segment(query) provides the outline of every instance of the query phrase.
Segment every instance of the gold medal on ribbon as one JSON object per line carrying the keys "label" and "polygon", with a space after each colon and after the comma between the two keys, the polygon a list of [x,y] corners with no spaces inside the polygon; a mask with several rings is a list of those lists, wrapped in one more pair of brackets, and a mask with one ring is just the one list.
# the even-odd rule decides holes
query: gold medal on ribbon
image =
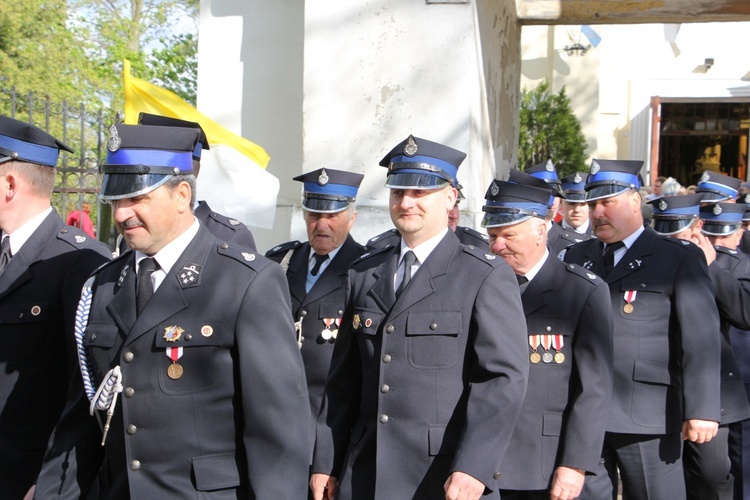
{"label": "gold medal on ribbon", "polygon": [[629,314],[633,312],[634,311],[634,307],[632,304],[628,303],[626,303],[623,308],[623,311],[627,314]]}
{"label": "gold medal on ribbon", "polygon": [[175,362],[169,366],[167,370],[167,374],[171,379],[176,380],[182,377],[183,373],[183,367],[179,364]]}
{"label": "gold medal on ribbon", "polygon": [[624,292],[624,299],[626,303],[623,308],[623,313],[630,314],[634,311],[634,307],[632,303],[636,300],[637,292],[638,291],[632,290]]}
{"label": "gold medal on ribbon", "polygon": [[529,345],[531,346],[532,352],[530,358],[531,363],[538,364],[541,360],[541,355],[536,351],[539,346],[540,342],[540,335],[529,335]]}
{"label": "gold medal on ribbon", "polygon": [[561,352],[557,352],[554,356],[554,361],[559,364],[564,362],[565,361],[565,357],[563,353]]}
{"label": "gold medal on ribbon", "polygon": [[535,351],[531,353],[530,357],[530,361],[535,364],[537,364],[541,361],[541,357],[539,353]]}

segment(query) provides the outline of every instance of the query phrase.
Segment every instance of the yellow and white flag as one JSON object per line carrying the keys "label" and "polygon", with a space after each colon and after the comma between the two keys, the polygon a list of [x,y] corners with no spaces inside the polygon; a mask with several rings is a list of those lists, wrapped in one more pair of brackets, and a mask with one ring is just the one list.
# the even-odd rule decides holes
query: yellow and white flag
{"label": "yellow and white flag", "polygon": [[230,131],[201,113],[195,108],[170,91],[130,75],[130,62],[125,59],[123,71],[125,98],[125,124],[137,124],[139,112],[145,112],[199,123],[206,135],[210,149],[202,151],[200,176],[198,184],[198,199],[206,201],[214,211],[240,220],[250,226],[272,230],[280,181],[266,170],[270,157],[262,147]]}

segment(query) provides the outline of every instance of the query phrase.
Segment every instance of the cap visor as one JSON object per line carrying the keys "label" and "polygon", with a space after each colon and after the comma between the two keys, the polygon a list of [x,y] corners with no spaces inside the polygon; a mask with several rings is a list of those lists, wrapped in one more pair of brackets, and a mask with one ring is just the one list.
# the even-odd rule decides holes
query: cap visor
{"label": "cap visor", "polygon": [[632,188],[615,184],[604,184],[602,185],[594,186],[587,190],[585,201],[592,201],[619,195]]}
{"label": "cap visor", "polygon": [[322,213],[336,213],[345,210],[351,202],[343,200],[330,200],[319,198],[307,198],[303,200],[302,207],[309,212]]}
{"label": "cap visor", "polygon": [[115,200],[133,197],[149,193],[164,184],[171,176],[163,174],[105,174],[102,183],[100,194],[100,198],[105,201]]}
{"label": "cap visor", "polygon": [[682,219],[663,219],[654,217],[652,224],[653,229],[658,233],[665,236],[670,236],[681,232],[689,227],[696,218]]}
{"label": "cap visor", "polygon": [[438,189],[449,185],[448,181],[441,177],[425,173],[394,173],[389,175],[385,184],[386,188],[411,189]]}
{"label": "cap visor", "polygon": [[481,224],[484,228],[500,227],[517,224],[525,221],[533,217],[532,215],[520,213],[507,213],[489,212],[485,214]]}
{"label": "cap visor", "polygon": [[730,199],[731,198],[727,195],[713,192],[709,191],[696,191],[696,194],[702,194],[701,203],[712,202],[722,202]]}
{"label": "cap visor", "polygon": [[581,203],[586,202],[586,196],[585,192],[581,193],[569,193],[565,194],[563,200],[568,202],[577,203]]}
{"label": "cap visor", "polygon": [[740,229],[742,225],[741,222],[725,223],[723,224],[713,223],[705,220],[701,231],[705,234],[713,236],[726,236],[731,234]]}

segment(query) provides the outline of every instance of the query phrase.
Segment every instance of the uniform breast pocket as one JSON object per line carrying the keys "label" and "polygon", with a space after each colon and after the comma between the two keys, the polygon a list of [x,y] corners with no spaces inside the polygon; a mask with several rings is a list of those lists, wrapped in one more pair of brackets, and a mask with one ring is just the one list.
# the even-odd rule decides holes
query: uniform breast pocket
{"label": "uniform breast pocket", "polygon": [[355,333],[360,350],[362,361],[365,366],[374,361],[376,352],[377,333],[384,316],[382,313],[361,308],[355,308],[351,327]]}
{"label": "uniform breast pocket", "polygon": [[621,283],[619,301],[615,306],[622,318],[635,321],[650,320],[664,317],[666,311],[670,310],[670,299],[663,281],[647,277],[637,277],[626,280]]}
{"label": "uniform breast pocket", "polygon": [[462,316],[460,311],[413,311],[408,313],[406,325],[407,349],[410,364],[415,368],[428,369],[443,369],[453,367],[460,359],[461,345]]}
{"label": "uniform breast pocket", "polygon": [[573,327],[569,318],[540,317],[532,313],[527,319],[529,359],[531,363],[547,366],[568,367],[572,364],[572,355]]}
{"label": "uniform breast pocket", "polygon": [[[338,335],[338,330],[340,326],[341,317],[343,313],[343,299],[336,301],[335,300],[321,301],[319,307],[317,324],[313,324],[313,331],[309,333],[311,337],[315,339],[317,344],[327,346],[332,348]],[[304,332],[307,339],[308,332]]]}
{"label": "uniform breast pocket", "polygon": [[156,353],[159,357],[159,374],[160,386],[166,394],[179,395],[190,394],[209,390],[221,384],[223,380],[231,379],[234,368],[234,361],[232,357],[233,331],[231,327],[220,322],[192,321],[181,320],[178,325],[170,322],[158,326],[155,342]]}
{"label": "uniform breast pocket", "polygon": [[[7,360],[15,364],[31,364],[40,362],[41,357],[57,355],[54,351],[59,347],[55,344],[61,339],[56,339],[48,333],[50,329],[45,323],[50,320],[49,302],[37,300],[33,302],[21,301],[13,302],[7,300],[0,312],[0,322],[2,326],[3,348],[6,353],[12,353],[12,359]],[[44,346],[48,346],[45,351]]]}

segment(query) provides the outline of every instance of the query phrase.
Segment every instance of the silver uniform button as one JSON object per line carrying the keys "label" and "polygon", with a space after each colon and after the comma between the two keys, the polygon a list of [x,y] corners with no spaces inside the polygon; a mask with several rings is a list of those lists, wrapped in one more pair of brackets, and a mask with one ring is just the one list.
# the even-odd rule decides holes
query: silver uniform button
{"label": "silver uniform button", "polygon": [[130,466],[131,470],[136,471],[137,471],[141,468],[141,464],[139,460],[133,460],[130,462]]}
{"label": "silver uniform button", "polygon": [[499,472],[497,472],[493,475],[493,479],[497,480],[498,479],[503,475]]}
{"label": "silver uniform button", "polygon": [[130,387],[129,387],[125,389],[124,392],[125,397],[130,398],[134,395],[134,389]]}
{"label": "silver uniform button", "polygon": [[137,428],[135,425],[131,424],[129,426],[128,424],[126,431],[129,435],[133,435],[137,432]]}
{"label": "silver uniform button", "polygon": [[388,325],[386,328],[386,333],[389,334],[393,333],[395,329],[393,325]]}
{"label": "silver uniform button", "polygon": [[389,385],[385,384],[383,384],[380,389],[380,392],[384,394],[388,393],[390,390],[390,389]]}
{"label": "silver uniform button", "polygon": [[433,322],[434,323],[431,323],[429,327],[431,331],[432,329],[433,331],[437,329],[437,324]]}
{"label": "silver uniform button", "polygon": [[383,360],[384,363],[390,363],[392,359],[391,355],[387,354],[385,355],[384,355],[382,360]]}
{"label": "silver uniform button", "polygon": [[123,354],[123,357],[124,361],[129,363],[130,362],[134,359],[134,355],[132,352],[128,351]]}
{"label": "silver uniform button", "polygon": [[389,418],[386,414],[381,414],[379,418],[380,423],[384,424],[388,422]]}

